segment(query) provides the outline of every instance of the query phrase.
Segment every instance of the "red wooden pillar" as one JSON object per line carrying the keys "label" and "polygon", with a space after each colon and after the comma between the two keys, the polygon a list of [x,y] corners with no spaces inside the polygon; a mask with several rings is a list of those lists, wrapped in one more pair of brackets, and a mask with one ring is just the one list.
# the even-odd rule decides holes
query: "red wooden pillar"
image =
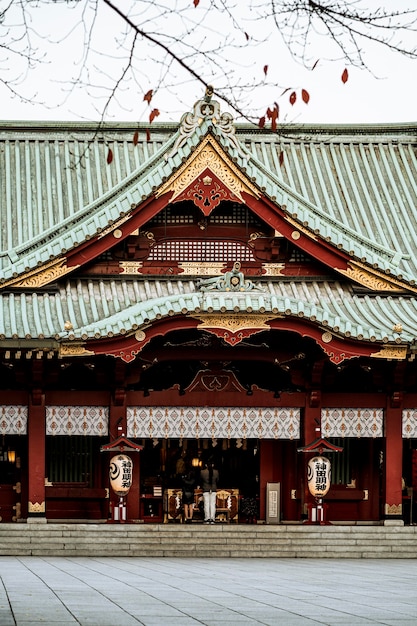
{"label": "red wooden pillar", "polygon": [[259,442],[260,466],[260,474],[259,478],[260,488],[260,519],[266,520],[266,485],[270,482],[279,482],[279,475],[278,460],[281,455],[277,455],[277,441],[273,440],[267,440],[261,439]]}
{"label": "red wooden pillar", "polygon": [[402,458],[403,454],[402,437],[402,406],[400,394],[395,394],[386,410],[385,431],[385,454],[384,465],[385,491],[384,512],[385,524],[402,524]]}
{"label": "red wooden pillar", "polygon": [[46,423],[45,418],[45,396],[39,392],[31,395],[29,400],[28,421],[28,521],[46,521],[45,482]]}

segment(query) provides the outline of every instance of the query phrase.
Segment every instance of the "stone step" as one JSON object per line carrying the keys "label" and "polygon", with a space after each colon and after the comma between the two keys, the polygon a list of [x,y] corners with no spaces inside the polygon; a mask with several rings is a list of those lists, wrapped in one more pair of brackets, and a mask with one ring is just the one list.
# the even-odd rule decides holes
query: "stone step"
{"label": "stone step", "polygon": [[211,557],[308,558],[417,558],[417,527],[387,526],[318,526],[296,525],[238,525],[218,524],[214,526],[167,524],[154,525],[132,524],[109,524],[30,523],[26,524],[0,524],[0,556],[96,556],[193,557],[207,558]]}

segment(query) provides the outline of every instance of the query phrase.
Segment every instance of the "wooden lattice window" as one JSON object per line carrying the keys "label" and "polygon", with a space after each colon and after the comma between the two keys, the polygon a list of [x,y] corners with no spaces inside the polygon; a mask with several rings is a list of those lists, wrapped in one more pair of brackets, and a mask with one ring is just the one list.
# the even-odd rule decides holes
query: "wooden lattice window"
{"label": "wooden lattice window", "polygon": [[49,480],[54,483],[81,483],[91,486],[93,478],[93,453],[96,437],[86,436],[47,436],[47,475]]}
{"label": "wooden lattice window", "polygon": [[242,262],[254,260],[252,250],[245,244],[235,241],[209,240],[170,240],[157,243],[151,250],[149,255],[148,260],[159,261],[186,261],[215,262],[238,261]]}

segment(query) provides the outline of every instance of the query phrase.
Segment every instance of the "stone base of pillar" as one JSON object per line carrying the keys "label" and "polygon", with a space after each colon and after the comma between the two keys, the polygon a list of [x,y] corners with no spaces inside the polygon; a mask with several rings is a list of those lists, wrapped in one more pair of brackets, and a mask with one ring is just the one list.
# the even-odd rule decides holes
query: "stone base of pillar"
{"label": "stone base of pillar", "polygon": [[397,519],[386,519],[383,521],[383,525],[386,526],[404,526],[404,521],[401,519],[399,518],[395,518]]}
{"label": "stone base of pillar", "polygon": [[47,518],[43,516],[28,516],[27,520],[25,521],[29,524],[46,524],[47,522]]}

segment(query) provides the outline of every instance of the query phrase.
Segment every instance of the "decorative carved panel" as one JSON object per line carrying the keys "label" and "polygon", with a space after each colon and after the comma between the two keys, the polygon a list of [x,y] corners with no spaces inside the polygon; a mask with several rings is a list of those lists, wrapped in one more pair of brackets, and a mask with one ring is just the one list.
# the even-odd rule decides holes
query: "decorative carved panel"
{"label": "decorative carved panel", "polygon": [[243,203],[242,193],[243,191],[255,197],[259,197],[259,192],[256,188],[250,181],[243,177],[241,172],[232,161],[209,135],[201,143],[183,166],[164,184],[156,191],[156,198],[170,191],[174,192],[169,202],[175,202],[192,185],[199,181],[204,176],[210,176],[217,181],[221,183],[222,187],[230,193],[233,198]]}

